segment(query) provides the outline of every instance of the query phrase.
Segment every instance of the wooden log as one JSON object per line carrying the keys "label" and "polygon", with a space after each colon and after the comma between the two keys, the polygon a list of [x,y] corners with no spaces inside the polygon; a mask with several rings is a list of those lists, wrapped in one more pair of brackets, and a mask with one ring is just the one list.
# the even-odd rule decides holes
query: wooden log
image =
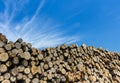
{"label": "wooden log", "polygon": [[61,76],[60,78],[61,82],[66,82],[66,77],[65,76]]}
{"label": "wooden log", "polygon": [[31,43],[27,43],[27,47],[30,48],[32,47],[32,44]]}
{"label": "wooden log", "polygon": [[22,49],[18,49],[18,53],[20,54],[24,52],[23,51]]}
{"label": "wooden log", "polygon": [[16,82],[16,77],[12,76],[10,78],[11,83],[12,82]]}
{"label": "wooden log", "polygon": [[18,68],[14,68],[11,70],[11,74],[14,76],[16,76],[17,75],[19,71]]}
{"label": "wooden log", "polygon": [[25,83],[31,83],[31,79],[27,78],[26,80],[25,78]]}
{"label": "wooden log", "polygon": [[6,44],[10,44],[12,49],[13,48],[15,47],[14,42],[10,41]]}
{"label": "wooden log", "polygon": [[13,63],[17,65],[18,63],[19,65],[19,58],[18,57],[14,57],[13,59]]}
{"label": "wooden log", "polygon": [[32,83],[39,83],[39,79],[38,78],[34,78],[33,80],[32,78]]}
{"label": "wooden log", "polygon": [[42,60],[43,59],[43,55],[41,54],[39,54],[38,57],[39,60]]}
{"label": "wooden log", "polygon": [[1,76],[0,74],[0,81],[1,83],[4,79],[4,76]]}
{"label": "wooden log", "polygon": [[35,48],[33,48],[31,49],[32,53],[30,53],[34,56],[38,54],[37,51],[37,49]]}
{"label": "wooden log", "polygon": [[10,80],[4,80],[0,83],[11,83]]}
{"label": "wooden log", "polygon": [[7,40],[6,36],[1,33],[0,34],[0,40],[4,42],[5,43],[7,43],[8,39]]}
{"label": "wooden log", "polygon": [[7,80],[10,78],[11,74],[9,73],[5,73],[4,75],[4,79]]}
{"label": "wooden log", "polygon": [[41,66],[38,66],[38,73],[41,74],[42,74]]}
{"label": "wooden log", "polygon": [[53,63],[51,62],[48,63],[50,69],[51,68],[53,67]]}
{"label": "wooden log", "polygon": [[33,77],[32,73],[29,73],[28,76],[28,78],[32,79]]}
{"label": "wooden log", "polygon": [[23,75],[23,79],[24,81],[29,78],[28,77],[28,76],[24,74]]}
{"label": "wooden log", "polygon": [[0,40],[0,46],[1,48],[5,46],[5,43]]}
{"label": "wooden log", "polygon": [[6,62],[8,59],[9,58],[8,53],[1,53],[0,56],[0,61],[2,62]]}
{"label": "wooden log", "polygon": [[66,74],[66,70],[63,68],[62,70],[61,68],[61,72],[64,76]]}
{"label": "wooden log", "polygon": [[44,68],[46,71],[49,67],[48,64],[44,64]]}
{"label": "wooden log", "polygon": [[28,67],[28,61],[27,60],[23,60],[22,63],[22,65],[26,67],[27,65]]}
{"label": "wooden log", "polygon": [[18,54],[18,50],[17,49],[13,49],[12,52],[13,54],[17,55]]}
{"label": "wooden log", "polygon": [[6,64],[7,67],[10,67],[12,64],[12,62],[8,60],[5,64]]}
{"label": "wooden log", "polygon": [[17,42],[16,44],[15,42],[15,46],[18,50],[19,49],[21,48],[21,44]]}
{"label": "wooden log", "polygon": [[24,58],[27,60],[29,60],[31,57],[30,53],[28,52],[24,52]]}
{"label": "wooden log", "polygon": [[17,80],[22,80],[23,76],[23,74],[22,73],[18,73],[17,76]]}
{"label": "wooden log", "polygon": [[25,68],[24,71],[25,74],[29,74],[30,72],[30,68]]}
{"label": "wooden log", "polygon": [[28,74],[28,78],[32,79],[33,78],[33,74],[31,72]]}
{"label": "wooden log", "polygon": [[20,38],[19,39],[18,38],[16,42],[21,43],[24,41],[22,40],[24,39]]}
{"label": "wooden log", "polygon": [[36,62],[35,61],[31,61],[30,64],[30,65],[35,66],[36,64]]}
{"label": "wooden log", "polygon": [[48,80],[52,80],[53,76],[52,74],[48,74],[47,76]]}
{"label": "wooden log", "polygon": [[8,69],[6,65],[2,64],[0,66],[0,72],[3,73],[7,71]]}
{"label": "wooden log", "polygon": [[37,71],[39,70],[37,66],[32,66],[31,69],[32,74],[34,75],[39,72]]}
{"label": "wooden log", "polygon": [[17,66],[18,72],[23,72],[25,68],[25,67],[21,65],[22,66],[18,66],[18,68]]}
{"label": "wooden log", "polygon": [[0,48],[0,53],[5,53],[5,49],[4,48]]}
{"label": "wooden log", "polygon": [[12,49],[11,44],[7,44],[3,47],[7,50],[11,50]]}

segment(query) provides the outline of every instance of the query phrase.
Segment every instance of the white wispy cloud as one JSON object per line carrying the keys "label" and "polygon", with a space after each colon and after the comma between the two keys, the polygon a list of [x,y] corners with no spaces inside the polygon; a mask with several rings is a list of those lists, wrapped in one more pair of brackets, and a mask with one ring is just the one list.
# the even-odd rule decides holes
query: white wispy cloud
{"label": "white wispy cloud", "polygon": [[[16,12],[19,10],[21,12],[25,11],[21,9],[18,8],[21,8],[26,5],[22,5],[26,3],[30,0],[24,0],[26,1],[20,0],[19,1],[19,3],[17,0],[16,0],[13,2],[9,0],[5,0],[7,1],[4,1],[5,7],[4,12],[1,12],[0,15],[3,15],[1,16],[0,17],[0,32],[6,35],[9,40],[11,41],[15,41],[19,38],[24,38],[22,39],[26,42],[28,42],[32,43],[33,46],[38,48],[51,47],[65,43],[69,43],[76,42],[78,40],[77,36],[72,37],[63,35],[65,34],[61,29],[60,31],[61,26],[62,25],[58,23],[53,20],[49,17],[42,17],[39,15],[42,9],[43,8],[46,1],[45,0],[41,0],[41,1],[38,7],[32,17],[30,18],[26,16],[22,18],[23,19],[19,22],[15,23],[11,22],[15,20],[12,20],[15,18],[18,13]],[[17,5],[18,3],[20,4],[19,6],[21,7],[16,7],[19,5]],[[12,9],[12,10],[10,9],[11,7]]]}

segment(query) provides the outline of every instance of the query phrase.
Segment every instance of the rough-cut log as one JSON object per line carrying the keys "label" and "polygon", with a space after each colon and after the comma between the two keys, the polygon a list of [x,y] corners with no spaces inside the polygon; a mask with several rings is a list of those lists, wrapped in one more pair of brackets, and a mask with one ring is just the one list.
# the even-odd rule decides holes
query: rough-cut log
{"label": "rough-cut log", "polygon": [[7,80],[11,77],[11,74],[9,73],[5,73],[4,75],[4,79]]}
{"label": "rough-cut log", "polygon": [[23,76],[23,74],[22,73],[18,73],[17,76],[17,80],[22,80]]}
{"label": "rough-cut log", "polygon": [[0,72],[3,73],[7,71],[8,69],[6,65],[2,64],[0,66]]}
{"label": "rough-cut log", "polygon": [[13,59],[13,63],[16,65],[17,64],[19,64],[19,58],[18,57],[14,57]]}
{"label": "rough-cut log", "polygon": [[39,83],[39,79],[38,78],[34,78],[33,80],[32,78],[32,83]]}
{"label": "rough-cut log", "polygon": [[18,71],[19,73],[18,68],[13,68],[11,71],[12,75],[14,76],[18,75]]}
{"label": "rough-cut log", "polygon": [[21,44],[17,42],[16,44],[15,42],[15,46],[18,50],[19,49],[21,48]]}
{"label": "rough-cut log", "polygon": [[0,53],[4,53],[5,52],[4,48],[0,48]]}
{"label": "rough-cut log", "polygon": [[11,44],[7,44],[6,46],[5,44],[5,49],[7,50],[11,50],[12,46],[11,48]]}
{"label": "rough-cut log", "polygon": [[33,75],[37,73],[38,73],[39,69],[37,66],[32,66],[31,69],[31,71]]}
{"label": "rough-cut log", "polygon": [[9,57],[7,53],[1,53],[0,56],[0,61],[2,62],[6,62],[7,61]]}
{"label": "rough-cut log", "polygon": [[24,58],[27,60],[29,60],[31,57],[30,53],[28,52],[24,52]]}
{"label": "rough-cut log", "polygon": [[10,78],[11,83],[12,82],[16,82],[16,77],[12,76]]}
{"label": "rough-cut log", "polygon": [[3,80],[2,83],[11,83],[10,80]]}
{"label": "rough-cut log", "polygon": [[4,76],[0,76],[0,82],[3,82],[4,78]]}
{"label": "rough-cut log", "polygon": [[24,71],[25,74],[29,74],[30,73],[30,69],[29,68],[25,68]]}

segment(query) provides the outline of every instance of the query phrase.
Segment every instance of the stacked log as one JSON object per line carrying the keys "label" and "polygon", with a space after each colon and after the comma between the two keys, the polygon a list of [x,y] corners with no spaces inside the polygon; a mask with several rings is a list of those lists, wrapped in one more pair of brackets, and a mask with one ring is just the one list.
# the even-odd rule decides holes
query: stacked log
{"label": "stacked log", "polygon": [[17,42],[8,41],[6,37],[4,35],[0,34],[0,83],[120,83],[120,55],[119,53],[111,52],[108,51],[100,48],[96,48],[92,46],[87,46],[84,44],[79,47],[75,44],[68,46],[65,44],[58,46],[54,48],[47,48],[43,50],[37,49],[38,48],[33,48],[31,44],[29,43],[24,42],[21,38],[16,41]]}

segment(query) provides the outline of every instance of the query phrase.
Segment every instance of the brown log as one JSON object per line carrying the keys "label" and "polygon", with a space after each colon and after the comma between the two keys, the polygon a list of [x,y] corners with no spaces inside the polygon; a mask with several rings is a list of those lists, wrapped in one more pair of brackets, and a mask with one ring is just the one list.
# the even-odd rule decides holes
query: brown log
{"label": "brown log", "polygon": [[36,62],[34,61],[32,61],[29,63],[33,66],[37,65],[36,64]]}
{"label": "brown log", "polygon": [[46,71],[49,67],[48,64],[44,64],[44,68]]}
{"label": "brown log", "polygon": [[43,59],[43,55],[41,54],[39,54],[38,57],[39,60],[42,60]]}
{"label": "brown log", "polygon": [[5,51],[5,49],[4,48],[0,48],[0,53],[4,53]]}
{"label": "brown log", "polygon": [[27,60],[29,60],[31,57],[30,53],[28,52],[24,52],[24,58]]}
{"label": "brown log", "polygon": [[27,78],[26,80],[25,78],[25,83],[31,83],[31,79]]}
{"label": "brown log", "polygon": [[4,79],[7,80],[10,78],[11,74],[9,73],[5,73],[4,75]]}
{"label": "brown log", "polygon": [[22,73],[18,73],[17,76],[17,80],[22,80],[23,76],[23,74]]}
{"label": "brown log", "polygon": [[30,72],[30,68],[25,68],[24,71],[25,74],[29,74]]}
{"label": "brown log", "polygon": [[5,47],[6,50],[11,50],[12,46],[11,48],[11,44],[6,44]]}
{"label": "brown log", "polygon": [[53,67],[53,63],[51,62],[48,63],[50,69],[51,68]]}
{"label": "brown log", "polygon": [[22,65],[26,67],[27,65],[28,67],[28,61],[27,60],[23,60],[22,63]]}
{"label": "brown log", "polygon": [[34,78],[33,80],[32,78],[32,83],[39,83],[39,79],[38,78]]}
{"label": "brown log", "polygon": [[33,77],[32,73],[29,73],[28,76],[28,78],[32,79]]}
{"label": "brown log", "polygon": [[53,76],[52,74],[48,74],[47,76],[48,80],[52,80]]}
{"label": "brown log", "polygon": [[18,38],[16,42],[21,43],[22,43],[23,39],[21,38],[19,38],[19,40]]}
{"label": "brown log", "polygon": [[18,68],[18,72],[23,72],[25,68],[24,66],[18,66],[17,70]]}
{"label": "brown log", "polygon": [[8,61],[5,63],[7,67],[10,67],[12,64],[12,62],[10,61]]}
{"label": "brown log", "polygon": [[11,70],[11,74],[14,76],[16,76],[17,75],[19,71],[18,68],[14,68]]}
{"label": "brown log", "polygon": [[7,53],[1,53],[0,56],[0,61],[5,62],[7,61],[9,57]]}
{"label": "brown log", "polygon": [[14,65],[15,64],[19,64],[19,58],[18,57],[14,57],[13,60]]}
{"label": "brown log", "polygon": [[27,75],[23,74],[23,80],[24,80],[28,79]]}
{"label": "brown log", "polygon": [[4,80],[4,76],[0,76],[0,82]]}
{"label": "brown log", "polygon": [[0,40],[0,47],[2,47],[6,44],[5,43]]}
{"label": "brown log", "polygon": [[61,68],[61,72],[64,76],[66,74],[66,70],[63,68],[62,70]]}
{"label": "brown log", "polygon": [[31,71],[33,75],[37,73],[38,73],[39,70],[37,66],[32,66],[31,69]]}
{"label": "brown log", "polygon": [[31,43],[27,43],[27,47],[30,48],[32,47],[32,44]]}
{"label": "brown log", "polygon": [[11,83],[12,82],[16,82],[16,77],[12,76],[10,78]]}
{"label": "brown log", "polygon": [[7,71],[8,69],[6,65],[2,64],[0,66],[0,72],[3,73]]}
{"label": "brown log", "polygon": [[10,80],[4,80],[0,83],[11,83]]}
{"label": "brown log", "polygon": [[12,52],[13,54],[17,55],[18,54],[18,50],[17,49],[13,49]]}
{"label": "brown log", "polygon": [[1,33],[0,34],[0,40],[4,42],[5,43],[7,43],[8,39],[7,40],[6,36]]}
{"label": "brown log", "polygon": [[32,53],[30,53],[34,56],[38,54],[37,51],[37,49],[35,48],[33,48],[31,49]]}
{"label": "brown log", "polygon": [[17,42],[16,44],[15,42],[15,46],[18,50],[19,49],[21,48],[21,44]]}

